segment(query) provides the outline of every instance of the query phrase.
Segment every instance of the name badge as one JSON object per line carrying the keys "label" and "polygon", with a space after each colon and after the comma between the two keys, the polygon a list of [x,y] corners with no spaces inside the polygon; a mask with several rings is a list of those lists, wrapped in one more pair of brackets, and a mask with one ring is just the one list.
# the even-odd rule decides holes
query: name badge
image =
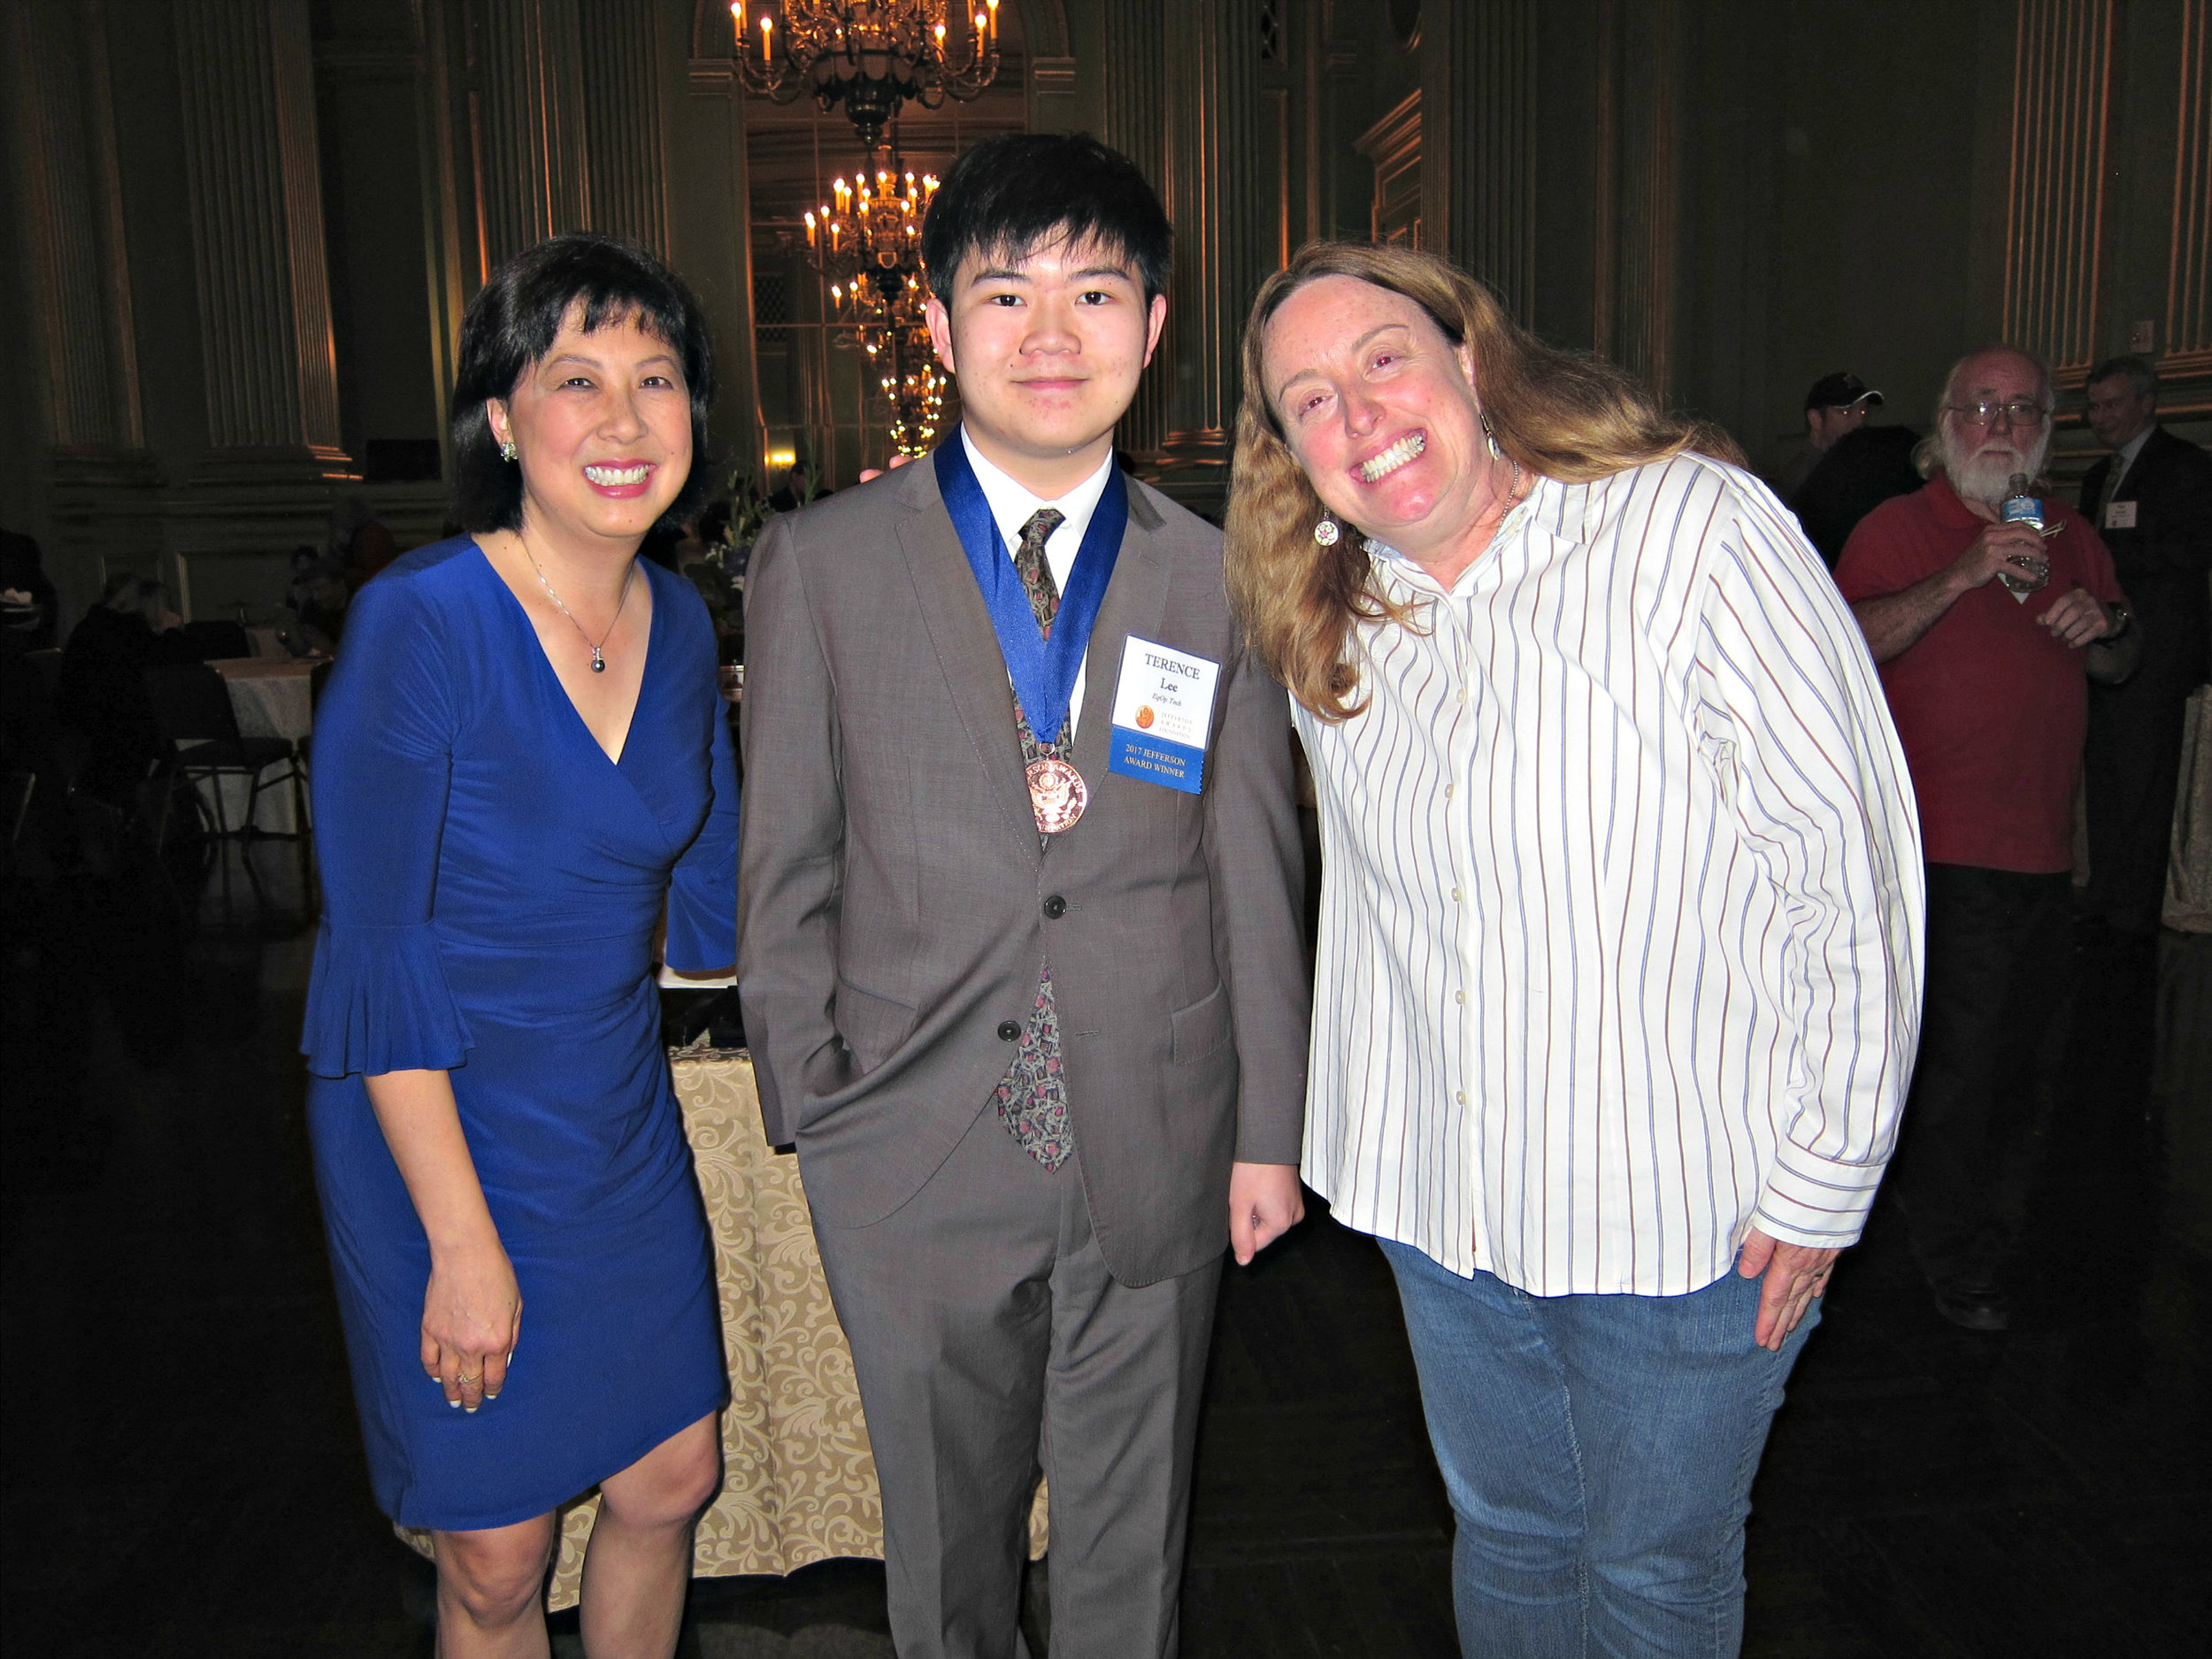
{"label": "name badge", "polygon": [[2137,528],[2138,501],[2133,500],[2110,502],[2106,505],[2104,527],[2108,529]]}
{"label": "name badge", "polygon": [[1200,793],[1219,664],[1133,635],[1126,638],[1112,711],[1109,771],[1193,794]]}

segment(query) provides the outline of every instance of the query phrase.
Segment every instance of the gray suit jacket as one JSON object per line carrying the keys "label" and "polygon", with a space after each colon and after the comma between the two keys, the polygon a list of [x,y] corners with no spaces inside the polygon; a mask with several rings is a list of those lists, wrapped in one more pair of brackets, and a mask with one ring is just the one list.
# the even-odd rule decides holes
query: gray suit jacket
{"label": "gray suit jacket", "polygon": [[[833,1228],[872,1225],[915,1196],[985,1108],[1016,1051],[1000,1033],[1027,1021],[1048,951],[1057,1002],[1070,1113],[1095,1231],[1115,1278],[1135,1286],[1194,1270],[1225,1248],[1230,1162],[1299,1162],[1310,1003],[1300,924],[1301,852],[1294,807],[1286,695],[1239,646],[1224,588],[1219,533],[1134,480],[1124,544],[1091,639],[1074,757],[1092,792],[1085,817],[1041,851],[1026,790],[1007,672],[985,607],[927,464],[916,464],[770,525],[749,565],[741,889],[741,992],[770,1143],[795,1141],[814,1213]],[[1133,634],[1221,664],[1202,795],[1108,772],[1110,712],[1125,636]]]}

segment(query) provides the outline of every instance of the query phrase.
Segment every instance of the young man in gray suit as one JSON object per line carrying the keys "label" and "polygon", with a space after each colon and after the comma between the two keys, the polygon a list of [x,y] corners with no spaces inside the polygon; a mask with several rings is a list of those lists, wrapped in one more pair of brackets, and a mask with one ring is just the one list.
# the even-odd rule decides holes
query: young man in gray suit
{"label": "young man in gray suit", "polygon": [[1308,1012],[1286,697],[1233,633],[1217,531],[1117,468],[1112,437],[1161,334],[1171,232],[1154,195],[1128,161],[1087,138],[1024,134],[980,143],[951,167],[924,228],[934,344],[959,388],[963,425],[933,456],[770,526],[750,565],[740,980],[770,1141],[795,1141],[832,1294],[850,1341],[882,1486],[891,1627],[902,1659],[1008,1659],[1015,1654],[1025,1516],[1039,1472],[1049,1482],[1054,1659],[1172,1655],[1197,1409],[1224,1245],[1244,1262],[1296,1222]]}

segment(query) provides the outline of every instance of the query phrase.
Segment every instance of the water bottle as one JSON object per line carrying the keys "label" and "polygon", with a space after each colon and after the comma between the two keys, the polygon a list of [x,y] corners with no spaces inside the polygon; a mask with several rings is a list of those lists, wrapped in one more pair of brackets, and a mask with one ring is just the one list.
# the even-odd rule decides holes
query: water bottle
{"label": "water bottle", "polygon": [[[2042,503],[2032,494],[2032,481],[2028,474],[2017,472],[2009,480],[2007,496],[1999,508],[2001,523],[2026,525],[2040,534],[2045,531],[2046,520]],[[2015,555],[2008,561],[2015,568],[1999,571],[1999,580],[2018,603],[2024,604],[2029,595],[2042,588],[2049,580],[2048,561],[2036,555]]]}
{"label": "water bottle", "polygon": [[2032,486],[2029,474],[2019,472],[2012,475],[2009,480],[2007,497],[2001,505],[2000,520],[2006,523],[2025,523],[2040,533],[2045,525],[2041,502],[2031,493]]}

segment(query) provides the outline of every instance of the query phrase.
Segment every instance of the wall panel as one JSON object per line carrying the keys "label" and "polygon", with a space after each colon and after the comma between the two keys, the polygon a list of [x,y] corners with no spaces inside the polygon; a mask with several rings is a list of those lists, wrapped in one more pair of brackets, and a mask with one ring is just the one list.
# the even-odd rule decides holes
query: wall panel
{"label": "wall panel", "polygon": [[2002,335],[2045,357],[2064,384],[2076,384],[2100,352],[2097,304],[2103,242],[2108,130],[2113,59],[2114,0],[2021,0],[2014,64]]}

